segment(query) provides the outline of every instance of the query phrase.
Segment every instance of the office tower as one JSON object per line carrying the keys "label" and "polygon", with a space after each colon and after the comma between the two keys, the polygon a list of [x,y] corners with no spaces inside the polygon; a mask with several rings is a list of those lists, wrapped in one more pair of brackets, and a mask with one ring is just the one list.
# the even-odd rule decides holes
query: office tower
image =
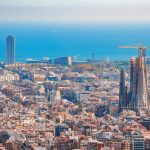
{"label": "office tower", "polygon": [[118,112],[122,112],[124,108],[125,109],[126,109],[128,104],[128,101],[127,88],[125,85],[125,76],[124,71],[125,70],[121,69],[120,74],[120,84],[119,99],[119,105]]}
{"label": "office tower", "polygon": [[147,77],[147,73],[146,58],[147,57],[143,56],[143,50],[141,47],[139,50],[139,57],[137,58],[132,58],[130,61],[130,96],[130,105],[131,109],[132,109],[139,112],[146,112],[148,109],[148,92]]}
{"label": "office tower", "polygon": [[7,51],[6,49],[7,53],[6,51],[7,55],[6,53],[7,57],[6,62],[8,64],[14,64],[15,62],[15,40],[13,36],[9,35],[6,40],[6,45]]}

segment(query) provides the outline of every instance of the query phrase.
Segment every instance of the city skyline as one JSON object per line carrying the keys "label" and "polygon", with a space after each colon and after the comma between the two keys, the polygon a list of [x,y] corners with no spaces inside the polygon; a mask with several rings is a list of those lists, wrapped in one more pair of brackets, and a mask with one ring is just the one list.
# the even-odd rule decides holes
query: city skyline
{"label": "city skyline", "polygon": [[150,8],[150,0],[87,0],[0,0],[0,150],[150,150],[150,49]]}

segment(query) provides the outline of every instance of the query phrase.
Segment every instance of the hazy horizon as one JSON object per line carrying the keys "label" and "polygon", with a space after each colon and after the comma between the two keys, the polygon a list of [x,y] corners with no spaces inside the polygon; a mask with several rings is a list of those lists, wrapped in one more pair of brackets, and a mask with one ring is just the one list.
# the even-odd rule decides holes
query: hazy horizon
{"label": "hazy horizon", "polygon": [[116,0],[81,0],[41,0],[10,0],[0,0],[0,21],[3,22],[42,22],[46,23],[53,22],[76,22],[81,23],[85,22],[106,23],[150,23],[150,19],[149,17],[150,11],[149,6],[150,8],[150,1],[148,0],[128,0],[124,1]]}

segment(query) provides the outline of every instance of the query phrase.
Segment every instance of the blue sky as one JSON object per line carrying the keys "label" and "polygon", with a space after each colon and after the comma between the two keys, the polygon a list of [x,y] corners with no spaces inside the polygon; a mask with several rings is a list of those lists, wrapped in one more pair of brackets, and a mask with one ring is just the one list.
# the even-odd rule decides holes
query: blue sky
{"label": "blue sky", "polygon": [[103,22],[150,22],[150,0],[0,0],[0,21],[3,22],[37,22],[35,21],[44,22],[51,22],[55,21],[68,22]]}

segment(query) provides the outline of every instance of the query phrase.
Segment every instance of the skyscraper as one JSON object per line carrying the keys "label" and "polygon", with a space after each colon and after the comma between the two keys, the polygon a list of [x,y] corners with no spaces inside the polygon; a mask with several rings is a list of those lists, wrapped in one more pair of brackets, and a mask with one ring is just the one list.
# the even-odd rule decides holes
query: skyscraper
{"label": "skyscraper", "polygon": [[9,35],[6,39],[6,49],[7,47],[6,53],[7,57],[6,55],[7,59],[6,57],[6,63],[9,64],[14,64],[15,62],[15,40],[13,36]]}
{"label": "skyscraper", "polygon": [[126,109],[128,105],[128,99],[127,88],[125,84],[125,76],[124,71],[125,70],[121,69],[120,76],[120,83],[119,98],[119,105],[118,112],[122,112],[124,108],[125,109]]}
{"label": "skyscraper", "polygon": [[139,112],[146,111],[148,110],[148,93],[147,76],[147,70],[146,59],[144,55],[143,54],[143,48],[139,48],[139,57],[137,58],[132,58],[130,61],[130,96],[130,105],[131,109],[132,109]]}

